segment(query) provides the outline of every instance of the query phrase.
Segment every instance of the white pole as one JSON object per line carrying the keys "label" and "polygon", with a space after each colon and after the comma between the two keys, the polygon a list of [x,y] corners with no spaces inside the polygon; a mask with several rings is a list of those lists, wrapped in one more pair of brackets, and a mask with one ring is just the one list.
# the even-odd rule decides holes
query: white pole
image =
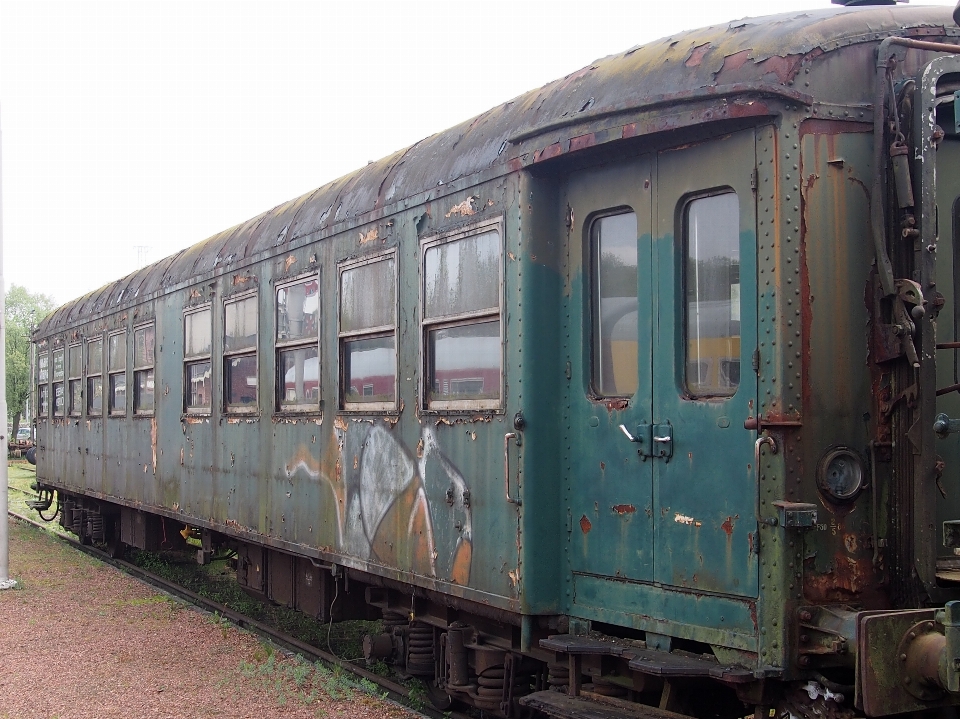
{"label": "white pole", "polygon": [[2,445],[3,455],[0,465],[0,590],[16,587],[16,581],[9,578],[8,505],[8,467],[6,458],[8,442],[6,431],[7,412],[6,389],[5,334],[6,330],[5,311],[5,285],[3,273],[3,246],[2,179],[2,130],[0,130],[0,422],[0,445]]}

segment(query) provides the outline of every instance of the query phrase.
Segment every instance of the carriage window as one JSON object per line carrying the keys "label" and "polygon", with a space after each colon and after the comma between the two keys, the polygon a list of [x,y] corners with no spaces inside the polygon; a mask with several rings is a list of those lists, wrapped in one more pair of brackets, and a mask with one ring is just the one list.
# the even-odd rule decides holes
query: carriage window
{"label": "carriage window", "polygon": [[212,406],[212,379],[211,366],[212,314],[209,306],[207,308],[184,314],[184,408],[187,413],[210,413]]}
{"label": "carriage window", "polygon": [[149,414],[154,411],[155,395],[154,355],[155,351],[155,326],[152,324],[134,329],[134,382],[133,386],[134,398],[134,414]]}
{"label": "carriage window", "polygon": [[276,300],[276,341],[277,373],[276,406],[280,411],[319,411],[320,385],[318,343],[319,333],[319,284],[316,277],[312,277],[277,289]]}
{"label": "carriage window", "polygon": [[42,352],[37,355],[36,375],[37,389],[37,417],[46,417],[48,413],[49,397],[49,389],[47,384],[50,378],[50,356],[48,352]]}
{"label": "carriage window", "polygon": [[342,401],[344,409],[394,409],[396,393],[396,282],[395,260],[393,256],[340,269],[340,350]]}
{"label": "carriage window", "polygon": [[636,214],[631,211],[599,218],[591,225],[592,297],[593,337],[592,378],[593,390],[600,396],[632,396],[638,388],[638,322],[639,318],[638,283],[638,239]]}
{"label": "carriage window", "polygon": [[495,408],[500,405],[502,350],[500,312],[501,244],[499,230],[490,230],[470,236],[432,242],[424,246],[423,335],[426,344],[425,393],[426,406],[435,409]]}
{"label": "carriage window", "polygon": [[103,342],[102,338],[87,340],[87,416],[100,416],[102,412],[102,354]]}
{"label": "carriage window", "polygon": [[226,302],[224,306],[224,372],[223,376],[225,405],[227,412],[251,412],[256,410],[258,397],[257,386],[257,339],[258,297],[254,295],[237,300]]}
{"label": "carriage window", "polygon": [[65,388],[64,384],[65,372],[65,353],[64,349],[57,349],[53,351],[53,385],[52,389],[53,405],[53,412],[54,416],[64,416],[65,412]]}
{"label": "carriage window", "polygon": [[740,315],[739,200],[734,192],[695,199],[686,206],[685,222],[686,264],[684,281],[686,293],[686,388],[692,396],[734,396],[740,381]]}
{"label": "carriage window", "polygon": [[68,411],[71,416],[79,416],[82,412],[82,348],[80,344],[73,344],[68,349]]}
{"label": "carriage window", "polygon": [[126,332],[113,334],[108,337],[108,393],[109,413],[113,416],[125,415],[126,411]]}

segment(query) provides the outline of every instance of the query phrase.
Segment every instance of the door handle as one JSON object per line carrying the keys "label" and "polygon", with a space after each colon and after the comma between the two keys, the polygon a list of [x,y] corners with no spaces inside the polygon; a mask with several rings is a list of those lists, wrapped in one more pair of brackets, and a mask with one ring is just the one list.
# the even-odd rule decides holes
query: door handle
{"label": "door handle", "polygon": [[511,498],[510,493],[509,452],[510,440],[516,438],[518,446],[520,444],[518,432],[507,432],[504,437],[504,481],[506,500],[510,503],[519,506],[522,504],[520,497]]}
{"label": "door handle", "polygon": [[663,443],[667,443],[672,442],[672,437],[668,436],[654,436],[653,439],[654,442]]}

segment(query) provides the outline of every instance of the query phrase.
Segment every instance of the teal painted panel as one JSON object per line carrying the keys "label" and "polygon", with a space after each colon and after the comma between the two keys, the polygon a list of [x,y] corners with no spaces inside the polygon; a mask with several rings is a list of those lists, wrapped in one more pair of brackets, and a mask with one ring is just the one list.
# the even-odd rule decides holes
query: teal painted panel
{"label": "teal painted panel", "polygon": [[[568,232],[569,317],[566,322],[570,363],[570,385],[565,432],[566,438],[567,516],[570,571],[636,579],[652,579],[654,563],[652,481],[654,463],[641,457],[635,444],[619,429],[622,423],[632,434],[639,423],[651,421],[651,369],[649,349],[653,326],[650,304],[651,270],[651,157],[645,157],[575,174],[568,181],[561,205],[568,207],[573,221]],[[636,276],[634,288],[639,302],[630,313],[620,307],[626,300],[618,296],[629,288],[597,289],[595,241],[590,238],[597,222],[632,212],[636,219]],[[594,324],[606,321],[611,325],[610,342],[602,344],[612,357],[607,362],[594,351]],[[595,363],[610,371],[615,388],[634,388],[629,395],[595,386],[602,376]]]}
{"label": "teal painted panel", "polygon": [[[659,330],[653,335],[653,422],[672,424],[673,458],[654,462],[655,580],[662,584],[750,597],[758,596],[757,481],[754,460],[754,433],[743,429],[744,420],[753,415],[758,384],[751,360],[757,344],[756,269],[756,205],[751,184],[756,164],[754,131],[750,130],[659,155],[656,177],[657,237],[655,241],[654,306]],[[690,228],[688,240],[683,226],[691,202],[712,200],[712,214],[699,220],[717,225],[724,220],[718,200],[731,198],[737,194],[726,232],[739,233],[739,248],[734,245],[719,254],[720,239],[711,250],[693,244],[698,236],[706,239],[716,234],[711,227]],[[699,277],[723,272],[730,286],[712,287]],[[739,252],[739,269],[716,266]],[[687,243],[698,262],[688,261]],[[696,374],[687,366],[696,363]]]}
{"label": "teal painted panel", "polygon": [[575,616],[717,645],[753,651],[757,649],[756,603],[752,601],[702,593],[683,591],[641,583],[574,574],[574,604],[572,612]]}

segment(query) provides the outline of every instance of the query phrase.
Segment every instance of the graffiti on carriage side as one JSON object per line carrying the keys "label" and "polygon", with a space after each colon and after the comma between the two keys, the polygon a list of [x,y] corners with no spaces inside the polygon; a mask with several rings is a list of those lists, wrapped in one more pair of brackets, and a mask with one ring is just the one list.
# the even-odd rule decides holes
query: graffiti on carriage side
{"label": "graffiti on carriage side", "polygon": [[[337,502],[337,541],[339,551],[386,565],[464,585],[469,582],[472,556],[472,522],[468,486],[462,474],[442,451],[433,427],[422,428],[416,451],[412,452],[384,426],[353,422],[348,429],[335,428],[336,463],[315,460],[304,446],[284,469],[290,479],[300,472],[328,484]],[[336,466],[333,472],[324,471],[329,466]]]}

